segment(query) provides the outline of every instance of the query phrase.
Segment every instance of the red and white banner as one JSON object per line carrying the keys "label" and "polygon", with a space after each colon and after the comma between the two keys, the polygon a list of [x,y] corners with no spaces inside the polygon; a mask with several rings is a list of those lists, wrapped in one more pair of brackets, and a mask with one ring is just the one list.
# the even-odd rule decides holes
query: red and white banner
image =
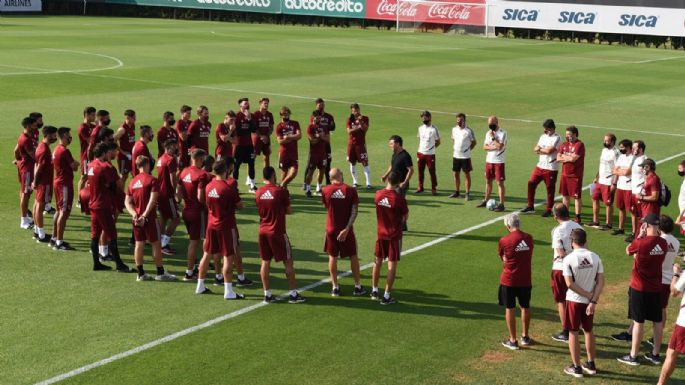
{"label": "red and white banner", "polygon": [[399,21],[404,22],[426,23],[441,24],[453,24],[485,26],[486,3],[482,0],[467,3],[443,1],[438,2],[426,1],[400,1],[398,10],[398,0],[367,0],[366,5],[366,19],[381,20],[397,20],[399,10]]}

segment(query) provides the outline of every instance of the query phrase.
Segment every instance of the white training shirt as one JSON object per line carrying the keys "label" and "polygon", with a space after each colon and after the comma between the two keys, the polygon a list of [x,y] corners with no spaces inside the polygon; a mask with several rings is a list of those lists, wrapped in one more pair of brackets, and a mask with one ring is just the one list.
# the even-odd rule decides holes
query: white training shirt
{"label": "white training shirt", "polygon": [[567,255],[573,251],[570,237],[572,230],[583,227],[576,222],[571,220],[566,221],[561,223],[554,228],[551,233],[552,237],[552,245],[554,257],[552,270],[563,270],[563,257],[557,255],[556,249],[563,249]]}
{"label": "white training shirt", "polygon": [[[676,322],[677,326],[685,327],[685,296],[683,296],[680,303],[680,308]],[[675,285],[675,289],[682,294],[685,289],[685,274],[682,274],[678,280]]]}
{"label": "white training shirt", "polygon": [[673,277],[673,265],[675,261],[676,257],[678,251],[680,246],[680,242],[671,234],[662,233],[661,237],[667,241],[668,247],[664,261],[662,265],[662,284],[670,284]]}
{"label": "white training shirt", "polygon": [[643,156],[636,157],[632,165],[631,172],[631,186],[632,194],[637,195],[641,192],[645,182],[645,176],[642,172],[642,168],[640,166],[644,161],[646,159],[646,155],[641,155]]}
{"label": "white training shirt", "polygon": [[[616,167],[622,169],[631,169],[634,157],[633,155],[629,154],[620,154],[616,162]],[[621,190],[625,190],[627,191],[632,190],[631,183],[631,176],[630,174],[626,176],[619,176],[617,183],[617,189]]]}
{"label": "white training shirt", "polygon": [[540,154],[538,164],[537,162],[537,167],[541,169],[546,170],[557,171],[559,168],[559,164],[556,160],[558,151],[560,147],[561,143],[561,138],[556,132],[551,135],[546,134],[542,134],[539,139],[537,145],[542,148],[554,147],[556,151],[549,154]]}
{"label": "white training shirt", "polygon": [[685,179],[684,179],[680,189],[678,200],[679,210],[679,215],[684,209],[685,211]]}
{"label": "white training shirt", "polygon": [[[564,258],[563,263],[563,277],[572,277],[574,283],[584,290],[592,293],[595,287],[597,275],[604,272],[602,262],[597,254],[584,248],[578,248]],[[566,301],[570,301],[578,303],[589,304],[590,298],[585,297],[575,292],[569,288],[566,295]]]}
{"label": "white training shirt", "polygon": [[[491,150],[487,151],[486,159],[486,163],[490,163],[497,164],[505,163],[505,154],[506,150],[507,136],[506,131],[500,128],[495,132],[495,137],[499,143],[503,143],[503,147],[499,150]],[[488,130],[485,135],[484,145],[490,145],[494,143],[494,139],[491,135],[491,130]]]}
{"label": "white training shirt", "polygon": [[613,177],[613,170],[616,165],[617,159],[620,154],[616,148],[608,149],[603,147],[600,157],[598,177],[598,183],[602,185],[606,185],[608,186],[612,185]]}
{"label": "white training shirt", "polygon": [[456,126],[452,128],[453,150],[453,157],[457,159],[467,159],[471,158],[471,150],[470,145],[475,141],[475,137],[473,132],[471,128],[467,126],[463,128]]}
{"label": "white training shirt", "polygon": [[426,155],[435,155],[436,151],[436,141],[440,139],[438,128],[433,125],[427,127],[425,124],[420,126],[419,125],[417,137],[419,138],[419,142],[418,153]]}

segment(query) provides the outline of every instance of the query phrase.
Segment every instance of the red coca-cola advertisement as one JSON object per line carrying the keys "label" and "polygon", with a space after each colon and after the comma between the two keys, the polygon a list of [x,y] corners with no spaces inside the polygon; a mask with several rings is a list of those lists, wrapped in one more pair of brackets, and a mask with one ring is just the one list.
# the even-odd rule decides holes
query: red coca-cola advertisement
{"label": "red coca-cola advertisement", "polygon": [[366,0],[366,19],[381,20],[396,20],[398,12],[400,21],[407,22],[411,22],[441,24],[456,24],[480,26],[485,26],[485,0],[455,2],[445,1],[436,2],[426,1],[414,2],[400,1],[400,5],[398,10],[398,0]]}

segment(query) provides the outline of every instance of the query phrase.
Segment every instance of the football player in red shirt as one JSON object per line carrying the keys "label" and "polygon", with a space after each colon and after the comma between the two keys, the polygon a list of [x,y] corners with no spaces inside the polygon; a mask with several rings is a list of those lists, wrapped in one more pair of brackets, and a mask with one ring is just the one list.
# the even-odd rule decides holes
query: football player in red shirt
{"label": "football player in red shirt", "polygon": [[54,250],[63,251],[74,250],[69,243],[64,241],[64,234],[67,220],[71,212],[74,195],[74,188],[73,184],[74,172],[78,170],[79,162],[75,161],[68,147],[73,142],[69,127],[60,127],[57,132],[60,142],[55,148],[52,161],[55,172],[54,183],[54,189],[56,196],[56,203],[57,211],[53,218],[53,227],[52,240],[54,243],[52,246]]}
{"label": "football player in red shirt", "polygon": [[248,176],[246,184],[250,185],[250,191],[255,193],[256,189],[254,180],[255,176],[255,168],[254,164],[255,156],[254,147],[252,139],[252,134],[256,132],[256,127],[254,123],[252,114],[250,112],[249,98],[241,98],[238,101],[240,111],[236,114],[236,132],[237,142],[234,148],[234,155],[235,165],[233,174],[233,178],[239,180],[239,170],[242,163],[248,163]]}
{"label": "football player in red shirt", "polygon": [[344,183],[342,172],[336,168],[332,168],[330,174],[331,184],[324,187],[322,191],[322,201],[327,211],[327,217],[325,233],[324,251],[329,255],[329,270],[332,286],[331,296],[340,296],[340,289],[338,283],[337,257],[344,258],[349,257],[352,272],[355,284],[353,295],[358,296],[366,294],[366,290],[361,286],[359,260],[357,254],[357,244],[353,224],[357,217],[359,201],[356,189]]}
{"label": "football player in red shirt", "polygon": [[154,279],[158,281],[174,281],[177,277],[166,272],[163,265],[160,241],[160,228],[156,212],[156,207],[158,195],[158,182],[150,173],[151,160],[146,155],[141,155],[134,159],[137,172],[129,184],[126,199],[126,207],[132,218],[133,230],[135,241],[134,258],[138,273],[137,281],[151,280],[153,278],[146,274],[143,267],[145,243],[150,242],[157,273]]}
{"label": "football player in red shirt", "polygon": [[[321,98],[317,98],[315,101],[315,110],[319,112],[320,118],[320,124],[329,134],[336,130],[336,126],[335,121],[332,115],[324,111],[325,107],[325,101]],[[330,165],[332,161],[332,151],[331,147],[330,142],[326,144],[326,161],[325,172],[326,184],[330,184],[329,174],[330,172]],[[310,125],[314,119],[314,114],[310,118]]]}
{"label": "football player in red shirt", "polygon": [[20,136],[14,151],[14,155],[18,171],[20,187],[20,210],[21,218],[20,227],[23,229],[31,229],[34,223],[29,216],[30,215],[28,207],[31,194],[34,176],[35,158],[35,152],[38,144],[34,137],[37,130],[37,123],[35,118],[27,117],[22,120],[23,132]]}
{"label": "football player in red shirt", "polygon": [[294,179],[297,174],[298,168],[298,152],[297,141],[301,139],[301,133],[298,121],[290,120],[291,110],[286,106],[282,106],[279,112],[282,120],[276,128],[276,137],[280,146],[279,155],[279,167],[282,171],[281,180],[281,186],[287,189],[288,184]]}
{"label": "football player in red shirt", "polygon": [[188,129],[191,123],[190,119],[192,108],[187,105],[183,105],[180,110],[181,115],[180,120],[176,122],[175,128],[179,139],[179,149],[180,153],[179,164],[179,171],[190,165],[190,157]]}
{"label": "football player in red shirt", "polygon": [[311,186],[314,170],[318,170],[317,186],[316,191],[317,195],[321,195],[321,185],[326,167],[326,146],[329,140],[329,134],[324,126],[320,124],[321,117],[319,111],[314,110],[313,115],[314,119],[309,125],[307,129],[307,136],[310,142],[309,151],[309,158],[305,178],[305,189],[307,197],[312,197]]}
{"label": "football player in red shirt", "polygon": [[178,135],[174,127],[175,123],[176,123],[173,112],[167,111],[163,114],[163,124],[157,132],[158,160],[166,151],[164,146],[168,139],[175,140],[178,144]]}
{"label": "football player in red shirt", "polygon": [[350,170],[352,177],[354,186],[358,186],[356,171],[356,165],[359,161],[364,168],[364,173],[366,180],[366,188],[371,189],[371,178],[370,167],[368,163],[368,154],[365,143],[365,136],[369,127],[369,120],[367,116],[361,116],[359,104],[354,103],[350,105],[351,113],[347,121],[346,128],[349,136],[347,150],[347,159],[350,164]]}
{"label": "football player in red shirt", "polygon": [[[161,216],[161,228],[164,231],[161,237],[161,248],[163,254],[170,255],[174,255],[175,251],[169,247],[170,238],[174,233],[181,219],[179,214],[176,194],[178,183],[178,165],[177,161],[178,155],[178,141],[174,138],[168,138],[164,145],[165,153],[157,160],[157,171],[159,187],[159,193],[157,206]],[[179,202],[182,197],[178,197]]]}
{"label": "football player in red shirt", "polygon": [[[111,121],[109,112],[106,110],[99,110],[96,115],[97,117],[97,123],[90,133],[87,156],[89,162],[95,158],[93,153],[96,145],[101,142],[101,137],[100,131],[105,128],[109,128]],[[82,172],[87,176],[87,170]]]}
{"label": "football player in red shirt", "polygon": [[117,156],[118,164],[118,168],[121,175],[123,185],[125,185],[129,174],[132,172],[133,165],[132,160],[132,151],[136,141],[135,129],[136,117],[135,111],[129,109],[124,112],[124,121],[115,133],[114,138],[119,142],[119,152]]}
{"label": "football player in red shirt", "polygon": [[566,130],[566,137],[567,141],[562,144],[557,155],[557,161],[562,164],[562,171],[559,191],[562,196],[562,203],[570,208],[569,203],[570,197],[573,197],[575,202],[575,218],[576,222],[581,223],[581,216],[582,204],[581,197],[584,166],[585,150],[584,143],[578,139],[579,134],[578,129],[574,126],[569,126]]}
{"label": "football player in red shirt", "polygon": [[208,153],[209,151],[209,138],[211,131],[211,123],[208,118],[209,116],[208,107],[202,105],[197,108],[197,114],[198,118],[191,123],[188,129],[188,140],[191,151],[197,148],[201,149]]}
{"label": "football player in red shirt", "polygon": [[204,254],[199,266],[199,271],[196,290],[196,294],[212,293],[205,286],[204,282],[210,259],[218,255],[223,257],[224,299],[228,300],[245,299],[244,295],[235,293],[232,286],[232,271],[237,247],[238,237],[235,222],[235,210],[243,207],[237,189],[228,184],[228,168],[225,160],[218,160],[213,167],[215,177],[205,188],[205,201],[208,211],[208,220],[206,236],[203,248]]}
{"label": "football player in red shirt", "polygon": [[259,110],[252,115],[253,122],[256,130],[252,135],[252,139],[255,153],[255,157],[263,154],[264,158],[264,167],[270,166],[271,145],[270,136],[272,135],[274,127],[274,119],[272,113],[268,111],[269,103],[269,98],[263,96],[259,101]]}
{"label": "football player in red shirt", "polygon": [[401,181],[400,175],[393,171],[386,176],[387,184],[385,189],[377,191],[375,195],[375,201],[377,221],[377,239],[375,249],[375,259],[372,274],[372,291],[371,296],[374,300],[379,298],[378,287],[379,276],[384,260],[388,259],[388,268],[385,292],[381,300],[381,305],[388,305],[397,301],[390,295],[396,275],[397,265],[400,259],[403,227],[408,218],[408,209],[406,200],[401,194],[397,192],[397,188]]}
{"label": "football player in red shirt", "polygon": [[52,197],[53,174],[54,172],[52,161],[52,154],[49,146],[57,141],[57,128],[52,126],[44,126],[42,129],[43,139],[36,149],[35,156],[36,161],[34,174],[35,176],[31,189],[36,191],[36,195],[33,207],[33,218],[35,222],[33,238],[38,242],[47,243],[51,240],[51,237],[45,233],[43,212],[47,203],[51,201]]}
{"label": "football player in red shirt", "polygon": [[80,147],[79,157],[81,168],[81,173],[78,185],[79,190],[85,186],[88,160],[88,150],[92,132],[95,127],[96,111],[95,107],[89,106],[84,109],[83,114],[84,118],[78,129],[78,135]]}
{"label": "football player in red shirt", "polygon": [[271,260],[275,259],[277,263],[283,261],[290,291],[289,298],[289,303],[301,303],[306,301],[296,289],[296,280],[291,245],[286,230],[286,215],[291,214],[292,210],[289,193],[286,189],[276,185],[275,169],[269,165],[263,169],[264,186],[258,189],[255,195],[258,210],[260,218],[258,239],[260,256],[262,261],[260,273],[264,291],[264,302],[269,303],[277,300],[270,291],[269,281]]}
{"label": "football player in red shirt", "polygon": [[[134,145],[132,152],[132,161],[135,166],[137,157],[141,156],[145,156],[151,161],[155,161],[151,156],[148,145],[154,139],[154,135],[151,127],[147,125],[142,125],[140,128],[140,138]],[[139,172],[136,166],[132,171],[132,175],[135,177]]]}
{"label": "football player in red shirt", "polygon": [[642,220],[649,212],[660,216],[660,206],[659,199],[661,192],[661,180],[655,172],[656,168],[656,164],[653,159],[646,158],[638,167],[642,167],[642,171],[645,175],[645,182],[640,193],[637,197],[637,204],[640,206],[639,211]]}
{"label": "football player in red shirt", "polygon": [[[196,261],[197,249],[200,244],[200,239],[204,237],[206,226],[206,218],[204,210],[204,202],[205,198],[204,189],[209,180],[208,174],[201,168],[204,160],[207,155],[205,151],[201,149],[195,149],[191,154],[191,164],[182,170],[179,176],[179,183],[177,189],[177,195],[181,196],[184,202],[183,218],[189,238],[187,253],[187,269],[183,281],[191,281],[197,278],[194,270]],[[220,268],[215,265],[216,269]]]}
{"label": "football player in red shirt", "polygon": [[233,159],[233,147],[237,141],[236,136],[236,113],[230,109],[225,116],[223,122],[218,124],[215,129],[216,141],[215,156],[217,160],[226,159]]}

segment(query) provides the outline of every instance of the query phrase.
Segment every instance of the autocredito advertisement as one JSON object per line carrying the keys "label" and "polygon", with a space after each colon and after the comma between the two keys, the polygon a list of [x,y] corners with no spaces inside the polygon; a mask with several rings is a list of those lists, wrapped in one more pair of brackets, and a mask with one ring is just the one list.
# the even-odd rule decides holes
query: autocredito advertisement
{"label": "autocredito advertisement", "polygon": [[281,0],[283,5],[282,9],[282,13],[287,14],[310,15],[332,17],[355,18],[365,18],[365,0]]}

